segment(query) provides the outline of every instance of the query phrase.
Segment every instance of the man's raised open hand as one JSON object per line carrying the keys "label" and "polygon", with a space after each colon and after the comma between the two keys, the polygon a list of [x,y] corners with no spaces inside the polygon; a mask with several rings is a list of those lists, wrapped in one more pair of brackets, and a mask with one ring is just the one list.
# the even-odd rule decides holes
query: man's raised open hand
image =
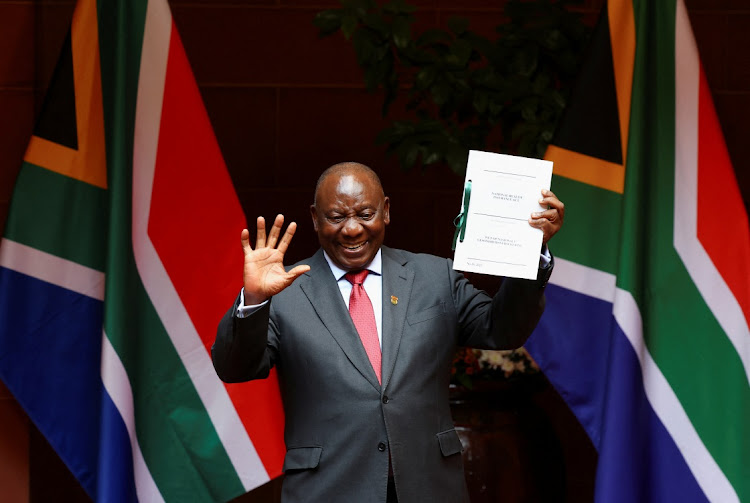
{"label": "man's raised open hand", "polygon": [[245,305],[253,305],[261,303],[288,287],[300,275],[310,270],[308,265],[300,265],[287,272],[284,268],[283,261],[286,252],[296,230],[296,222],[291,222],[279,241],[284,221],[283,215],[278,214],[270,231],[266,236],[265,221],[263,217],[257,217],[257,224],[256,245],[254,250],[250,244],[250,234],[247,229],[243,229],[241,235],[241,241],[244,254],[243,281]]}

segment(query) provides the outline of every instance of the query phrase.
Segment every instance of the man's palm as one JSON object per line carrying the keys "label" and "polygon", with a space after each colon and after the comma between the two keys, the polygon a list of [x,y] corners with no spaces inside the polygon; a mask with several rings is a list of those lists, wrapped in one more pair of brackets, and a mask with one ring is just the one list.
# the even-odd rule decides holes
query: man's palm
{"label": "man's palm", "polygon": [[256,249],[251,248],[249,240],[249,230],[243,229],[241,239],[244,255],[243,283],[244,289],[245,305],[252,305],[259,304],[288,287],[297,277],[310,270],[309,266],[304,265],[298,266],[287,272],[283,264],[284,255],[297,227],[294,222],[290,223],[281,239],[278,239],[283,225],[283,215],[278,215],[271,230],[266,238],[264,218],[258,217],[257,224]]}

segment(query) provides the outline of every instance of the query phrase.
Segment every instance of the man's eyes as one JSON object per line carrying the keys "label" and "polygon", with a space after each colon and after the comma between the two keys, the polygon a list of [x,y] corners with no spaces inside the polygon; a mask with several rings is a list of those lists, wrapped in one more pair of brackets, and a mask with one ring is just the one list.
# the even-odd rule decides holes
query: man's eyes
{"label": "man's eyes", "polygon": [[[367,221],[372,220],[375,216],[377,212],[369,211],[358,213],[357,218]],[[327,216],[326,218],[329,222],[334,223],[340,223],[344,221],[347,217],[339,215],[333,215],[331,216]]]}

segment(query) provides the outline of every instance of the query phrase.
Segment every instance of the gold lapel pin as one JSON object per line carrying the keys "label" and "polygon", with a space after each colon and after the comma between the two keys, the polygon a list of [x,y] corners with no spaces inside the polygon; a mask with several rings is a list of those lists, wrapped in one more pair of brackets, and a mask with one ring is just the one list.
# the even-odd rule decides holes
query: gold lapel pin
{"label": "gold lapel pin", "polygon": [[390,298],[393,305],[397,305],[398,303],[398,297],[392,295]]}

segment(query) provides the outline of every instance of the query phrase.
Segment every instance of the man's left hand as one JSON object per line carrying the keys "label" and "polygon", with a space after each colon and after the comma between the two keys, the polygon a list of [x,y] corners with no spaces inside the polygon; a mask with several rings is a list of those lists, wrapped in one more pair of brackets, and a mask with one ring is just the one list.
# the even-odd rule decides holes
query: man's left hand
{"label": "man's left hand", "polygon": [[562,226],[564,217],[564,205],[550,190],[542,190],[542,197],[539,202],[542,207],[546,207],[549,209],[539,212],[533,212],[529,220],[529,224],[533,227],[543,230],[543,243],[545,244],[559,231]]}

